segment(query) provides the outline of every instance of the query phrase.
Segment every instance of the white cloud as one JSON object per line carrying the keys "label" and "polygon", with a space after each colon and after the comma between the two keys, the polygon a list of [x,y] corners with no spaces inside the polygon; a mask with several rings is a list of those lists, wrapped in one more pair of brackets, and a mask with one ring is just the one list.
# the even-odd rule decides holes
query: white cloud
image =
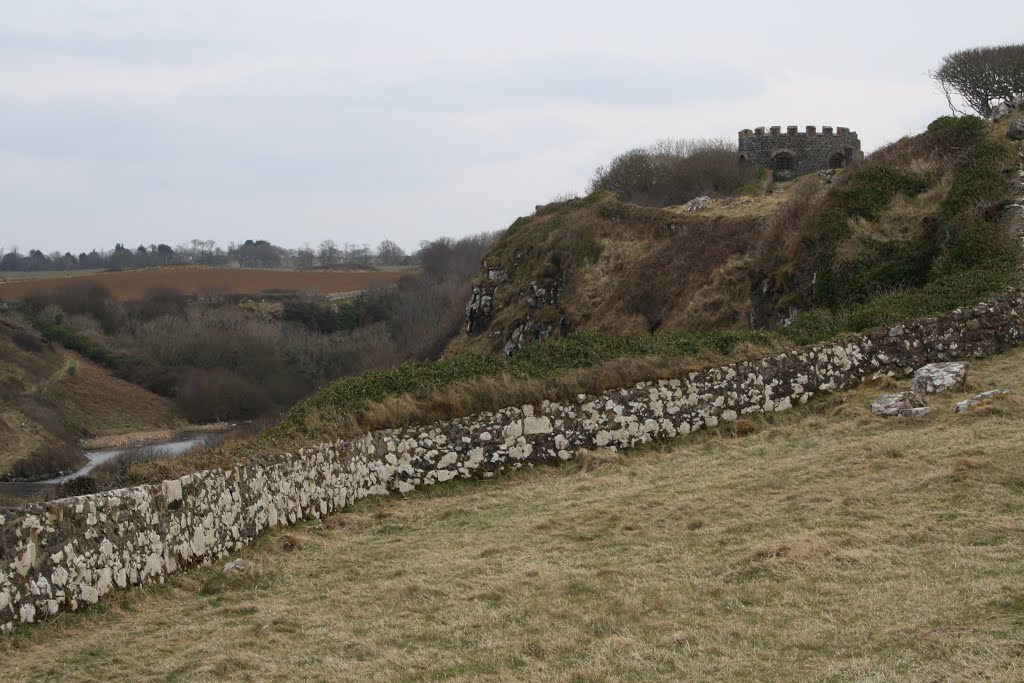
{"label": "white cloud", "polygon": [[867,0],[856,7],[804,2],[701,4],[646,0],[630,3],[534,0],[497,4],[463,0],[422,3],[387,1],[357,7],[328,0],[308,0],[287,5],[267,0],[219,0],[143,3],[120,0],[54,0],[8,8],[0,34],[0,244],[77,251],[114,244],[212,238],[224,243],[260,236],[288,245],[322,240],[373,242],[386,235],[411,248],[424,238],[499,228],[559,192],[584,189],[593,168],[630,147],[665,137],[734,137],[738,129],[760,125],[842,125],[857,129],[868,150],[923,126],[945,106],[925,74],[943,54],[966,44],[1014,41],[1024,10],[1017,1],[994,0],[984,13],[953,12],[949,1],[894,3]]}

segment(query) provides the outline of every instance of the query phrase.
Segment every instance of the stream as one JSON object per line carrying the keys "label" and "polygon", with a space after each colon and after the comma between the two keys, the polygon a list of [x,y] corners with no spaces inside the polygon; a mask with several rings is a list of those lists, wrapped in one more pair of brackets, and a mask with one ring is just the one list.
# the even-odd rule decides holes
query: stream
{"label": "stream", "polygon": [[[49,487],[88,474],[96,467],[115,458],[131,448],[116,449],[87,452],[83,455],[89,460],[86,465],[73,473],[45,480],[31,481],[0,482],[0,495],[22,498],[29,498]],[[147,445],[146,448],[158,451],[160,455],[168,457],[176,457],[206,443],[209,438],[204,435],[199,435],[179,440]]]}

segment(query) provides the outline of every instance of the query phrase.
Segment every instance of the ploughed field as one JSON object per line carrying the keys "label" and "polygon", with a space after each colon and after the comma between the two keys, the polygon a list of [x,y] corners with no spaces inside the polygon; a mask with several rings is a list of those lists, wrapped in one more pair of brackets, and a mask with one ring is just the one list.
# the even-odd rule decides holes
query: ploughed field
{"label": "ploughed field", "polygon": [[823,397],[785,413],[740,420],[657,448],[617,455],[600,451],[560,467],[540,467],[489,480],[439,485],[409,496],[363,501],[348,512],[267,535],[242,554],[253,565],[247,573],[222,574],[223,561],[141,590],[125,591],[97,606],[0,638],[0,667],[6,681],[158,680],[163,681],[664,681],[697,680],[780,681],[1024,681],[1024,470],[1024,349],[974,364],[968,381],[971,393],[998,387],[1019,392],[960,416],[951,408],[964,394],[932,396],[933,415],[921,421],[873,417],[868,407],[877,394],[910,384],[886,380],[846,393]]}
{"label": "ploughed field", "polygon": [[252,294],[275,291],[309,291],[324,294],[348,292],[394,285],[407,272],[402,270],[375,271],[339,270],[298,270],[246,269],[219,267],[161,267],[113,272],[102,272],[79,275],[49,272],[50,277],[18,278],[0,283],[0,300],[15,301],[32,294],[48,291],[70,282],[95,282],[108,288],[114,297],[123,300],[135,300],[143,298],[152,287],[169,287],[187,294]]}

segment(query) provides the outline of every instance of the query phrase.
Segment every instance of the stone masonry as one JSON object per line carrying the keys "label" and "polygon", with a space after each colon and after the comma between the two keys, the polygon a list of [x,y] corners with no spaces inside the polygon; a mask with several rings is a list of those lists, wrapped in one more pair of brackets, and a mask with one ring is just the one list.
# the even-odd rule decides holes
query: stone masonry
{"label": "stone masonry", "polygon": [[819,132],[815,126],[807,126],[803,132],[796,126],[788,126],[784,133],[780,126],[774,126],[767,130],[762,126],[752,130],[746,129],[739,132],[739,158],[741,162],[772,170],[774,180],[788,180],[810,172],[832,168],[842,168],[862,160],[864,156],[857,133],[843,127],[833,128],[825,125]]}
{"label": "stone masonry", "polygon": [[648,382],[567,401],[515,407],[420,427],[377,431],[351,441],[340,441],[224,470],[202,471],[176,480],[26,506],[0,514],[0,629],[5,630],[94,603],[112,591],[164,580],[164,576],[235,553],[267,529],[323,517],[368,496],[404,494],[424,486],[465,478],[488,478],[529,464],[569,460],[585,449],[623,449],[660,439],[669,439],[753,413],[784,411],[821,393],[848,389],[875,375],[907,376],[925,363],[987,356],[1022,342],[1024,295],[1012,291],[975,306],[761,359],[691,373],[686,377]]}

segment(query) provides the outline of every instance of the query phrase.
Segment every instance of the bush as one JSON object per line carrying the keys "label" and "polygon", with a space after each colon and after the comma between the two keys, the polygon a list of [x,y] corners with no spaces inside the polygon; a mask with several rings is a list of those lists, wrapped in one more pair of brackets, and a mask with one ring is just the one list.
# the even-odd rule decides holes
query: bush
{"label": "bush", "polygon": [[955,236],[939,266],[940,272],[948,273],[978,269],[997,270],[1006,272],[1012,269],[1016,263],[1018,250],[1011,237],[999,225],[989,222],[977,222],[962,230]]}
{"label": "bush", "polygon": [[856,332],[884,325],[890,325],[913,318],[936,314],[958,307],[972,305],[1009,285],[1009,276],[1006,271],[995,269],[974,269],[950,274],[937,279],[919,289],[880,297],[856,307],[850,312],[846,326],[846,330]]}
{"label": "bush", "polygon": [[108,333],[114,331],[124,324],[124,310],[112,297],[109,289],[98,283],[83,280],[74,281],[52,290],[26,297],[24,303],[29,313],[36,316],[48,306],[56,306],[67,315],[86,314],[93,316]]}
{"label": "bush", "polygon": [[926,282],[935,247],[927,242],[885,243],[876,245],[874,253],[865,254],[855,261],[838,263],[835,258],[837,247],[851,235],[850,220],[857,218],[872,220],[896,195],[915,196],[927,189],[927,182],[920,176],[887,166],[874,166],[852,175],[849,181],[839,188],[819,216],[820,243],[818,261],[818,276],[814,291],[815,301],[835,312],[868,300],[878,290],[896,286],[919,285]]}
{"label": "bush", "polygon": [[229,371],[221,369],[192,369],[184,373],[177,394],[176,403],[182,414],[190,421],[196,423],[216,422],[231,419],[245,419],[257,417],[270,409],[272,402],[268,392],[258,385]]}
{"label": "bush", "polygon": [[90,360],[111,369],[118,370],[124,369],[128,364],[128,360],[123,356],[116,353],[66,326],[54,321],[36,317],[32,322],[47,340],[58,343],[67,348],[78,352]]}
{"label": "bush", "polygon": [[149,320],[162,316],[178,316],[183,314],[188,304],[188,296],[176,289],[161,285],[155,285],[148,290],[143,299],[134,305],[134,309],[142,320]]}
{"label": "bush", "polygon": [[778,332],[781,336],[799,345],[812,344],[832,338],[841,332],[842,327],[835,317],[830,311],[821,308],[801,313],[788,326],[780,328]]}
{"label": "bush", "polygon": [[32,334],[23,330],[16,330],[11,337],[13,342],[20,348],[25,351],[32,353],[39,353],[44,349],[44,345],[39,338]]}
{"label": "bush", "polygon": [[615,157],[607,167],[598,167],[590,183],[589,194],[604,190],[612,191],[620,201],[646,206],[661,207],[684,203],[697,196],[729,194],[756,177],[758,169],[738,164],[736,144],[724,139],[700,140],[665,140],[646,148],[635,148]]}
{"label": "bush", "polygon": [[79,447],[68,444],[43,446],[27,456],[15,462],[4,477],[11,480],[39,480],[63,475],[74,471],[85,465],[87,461]]}

